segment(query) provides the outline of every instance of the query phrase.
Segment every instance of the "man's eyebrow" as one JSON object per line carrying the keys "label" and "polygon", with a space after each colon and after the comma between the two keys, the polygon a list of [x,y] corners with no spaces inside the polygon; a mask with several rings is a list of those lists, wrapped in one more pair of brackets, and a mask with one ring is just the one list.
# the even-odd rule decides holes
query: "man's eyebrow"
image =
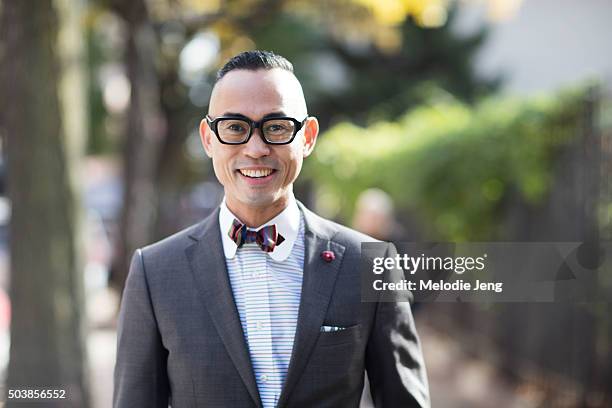
{"label": "man's eyebrow", "polygon": [[[276,111],[274,112],[268,113],[264,115],[262,119],[271,118],[284,117],[288,115],[283,111]],[[249,118],[243,114],[235,112],[225,112],[220,116],[232,116],[236,117]]]}
{"label": "man's eyebrow", "polygon": [[227,111],[220,115],[221,116],[223,117],[228,116],[235,116],[240,117],[247,118],[246,116],[240,113],[232,112],[227,112]]}
{"label": "man's eyebrow", "polygon": [[264,115],[263,119],[267,118],[284,117],[288,115],[285,112],[281,111],[277,111],[275,112],[269,113],[265,115]]}

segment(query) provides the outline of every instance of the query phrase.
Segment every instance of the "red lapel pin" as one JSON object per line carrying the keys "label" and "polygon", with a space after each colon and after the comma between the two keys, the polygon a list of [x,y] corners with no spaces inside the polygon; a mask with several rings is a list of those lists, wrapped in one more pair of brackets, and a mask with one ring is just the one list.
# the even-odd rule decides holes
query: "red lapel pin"
{"label": "red lapel pin", "polygon": [[325,261],[329,263],[335,259],[335,254],[331,251],[326,250],[326,251],[321,252],[321,258]]}

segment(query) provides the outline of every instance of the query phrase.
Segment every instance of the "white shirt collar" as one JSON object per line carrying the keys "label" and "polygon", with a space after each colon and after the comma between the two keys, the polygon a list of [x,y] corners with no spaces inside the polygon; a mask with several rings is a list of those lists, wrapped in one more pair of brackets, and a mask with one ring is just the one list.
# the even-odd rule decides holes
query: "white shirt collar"
{"label": "white shirt collar", "polygon": [[[300,223],[300,211],[294,196],[291,194],[288,205],[281,213],[262,225],[256,228],[257,229],[267,225],[276,224],[278,233],[282,235],[285,240],[271,252],[267,253],[276,261],[284,261],[289,257],[297,237]],[[227,206],[224,198],[220,205],[219,220],[220,229],[225,257],[231,260],[235,256],[237,249],[236,243],[230,238],[228,234],[234,219],[240,219],[231,212]]]}

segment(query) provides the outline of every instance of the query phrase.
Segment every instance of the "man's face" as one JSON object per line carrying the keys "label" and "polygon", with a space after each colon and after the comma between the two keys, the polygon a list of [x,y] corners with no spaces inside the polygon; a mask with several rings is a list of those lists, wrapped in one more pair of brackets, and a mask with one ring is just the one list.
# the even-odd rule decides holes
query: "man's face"
{"label": "man's face", "polygon": [[[286,145],[269,145],[263,141],[260,129],[254,129],[251,138],[246,144],[238,145],[221,144],[204,119],[200,125],[200,134],[205,151],[212,160],[216,176],[224,188],[228,207],[239,212],[261,210],[266,207],[278,207],[283,208],[292,190],[292,185],[301,170],[303,159],[312,152],[318,132],[318,124],[315,118],[309,118],[291,143]],[[216,84],[211,97],[209,108],[209,115],[213,120],[221,116],[242,115],[256,122],[270,115],[290,116],[301,122],[306,117],[307,112],[301,86],[293,74],[280,68],[270,70],[235,70],[228,73]]]}

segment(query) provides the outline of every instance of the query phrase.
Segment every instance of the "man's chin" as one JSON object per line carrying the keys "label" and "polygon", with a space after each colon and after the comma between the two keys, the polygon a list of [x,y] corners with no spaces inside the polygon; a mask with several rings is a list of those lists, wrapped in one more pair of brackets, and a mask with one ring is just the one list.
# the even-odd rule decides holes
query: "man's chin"
{"label": "man's chin", "polygon": [[264,197],[258,196],[260,197],[251,197],[244,201],[244,204],[254,208],[268,208],[277,204],[281,201],[280,200],[276,200],[271,197]]}
{"label": "man's chin", "polygon": [[286,195],[282,194],[275,194],[267,192],[255,192],[243,196],[241,200],[242,204],[250,207],[257,208],[269,208],[274,206],[283,204],[286,200]]}

